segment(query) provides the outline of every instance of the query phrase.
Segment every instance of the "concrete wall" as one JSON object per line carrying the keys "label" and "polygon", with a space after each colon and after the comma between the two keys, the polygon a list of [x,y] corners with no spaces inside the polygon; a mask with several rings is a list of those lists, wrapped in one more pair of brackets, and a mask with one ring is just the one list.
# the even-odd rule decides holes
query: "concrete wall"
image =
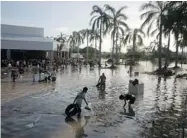
{"label": "concrete wall", "polygon": [[1,35],[4,36],[8,35],[11,36],[17,35],[18,36],[37,37],[44,37],[44,28],[31,27],[19,26],[11,25],[1,24]]}

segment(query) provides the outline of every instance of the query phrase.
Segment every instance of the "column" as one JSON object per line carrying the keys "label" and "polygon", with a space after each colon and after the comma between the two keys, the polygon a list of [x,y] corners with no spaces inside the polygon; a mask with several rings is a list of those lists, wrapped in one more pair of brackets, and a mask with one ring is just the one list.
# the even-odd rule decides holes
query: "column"
{"label": "column", "polygon": [[50,56],[51,62],[54,58],[54,51],[51,51],[50,54]]}
{"label": "column", "polygon": [[6,54],[7,59],[10,60],[11,58],[11,50],[9,49],[7,49]]}
{"label": "column", "polygon": [[49,52],[47,50],[45,53],[45,57],[48,58],[49,58]]}

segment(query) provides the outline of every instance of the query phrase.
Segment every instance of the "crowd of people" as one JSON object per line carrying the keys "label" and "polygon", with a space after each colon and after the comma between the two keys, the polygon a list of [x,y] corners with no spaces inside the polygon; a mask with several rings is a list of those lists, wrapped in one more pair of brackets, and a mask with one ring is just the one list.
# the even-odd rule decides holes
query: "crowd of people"
{"label": "crowd of people", "polygon": [[[63,58],[61,59],[57,58],[53,59],[55,60],[45,59],[37,59],[19,60],[2,60],[1,63],[1,67],[5,69],[2,70],[7,74],[11,72],[11,75],[12,81],[16,81],[17,78],[22,76],[26,70],[27,72],[29,68],[31,68],[33,73],[33,81],[36,81],[34,73],[35,74],[45,74],[45,79],[39,81],[44,81],[52,79],[52,78],[49,72],[48,72],[51,66],[53,68],[52,70],[57,72],[59,68],[61,71],[69,65],[70,65],[73,67],[77,67],[81,68],[82,65],[87,65],[87,62],[90,67],[90,69],[93,69],[97,62],[95,61],[88,61],[81,59],[69,59]],[[41,76],[40,77],[41,79]],[[47,78],[48,76],[48,79]],[[54,77],[53,78],[54,80]]]}

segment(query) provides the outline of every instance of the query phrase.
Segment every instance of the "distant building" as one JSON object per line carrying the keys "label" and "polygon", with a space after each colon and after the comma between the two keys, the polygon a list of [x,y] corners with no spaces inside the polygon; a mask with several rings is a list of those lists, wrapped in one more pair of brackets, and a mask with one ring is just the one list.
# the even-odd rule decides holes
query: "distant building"
{"label": "distant building", "polygon": [[[21,26],[11,25],[1,24],[1,58],[4,59],[14,59],[19,60],[24,59],[43,58],[48,58],[53,59],[57,52],[57,44],[59,44],[59,42],[57,42],[49,38],[45,38],[44,35],[44,28],[32,27]],[[62,51],[67,52],[68,54],[69,49],[65,47]]]}

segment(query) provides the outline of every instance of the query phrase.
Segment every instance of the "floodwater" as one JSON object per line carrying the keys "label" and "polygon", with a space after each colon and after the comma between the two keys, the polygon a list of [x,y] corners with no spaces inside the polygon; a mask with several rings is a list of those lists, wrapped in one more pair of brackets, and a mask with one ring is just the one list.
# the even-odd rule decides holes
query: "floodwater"
{"label": "floodwater", "polygon": [[[132,69],[135,72],[140,72],[139,76],[134,76],[130,77],[128,73],[129,68],[128,66],[120,65],[116,70],[95,68],[91,71],[89,67],[83,66],[82,69],[69,67],[63,71],[58,73],[56,83],[52,84],[32,84],[32,79],[25,84],[33,86],[28,91],[38,88],[36,93],[29,94],[21,97],[6,101],[2,105],[2,137],[6,138],[10,137],[19,138],[39,138],[43,137],[48,138],[81,138],[85,137],[92,138],[153,138],[153,137],[158,138],[182,138],[187,137],[187,122],[186,118],[187,110],[187,80],[183,79],[177,79],[173,76],[168,78],[164,78],[156,76],[144,74],[145,71],[151,71],[155,69],[156,65],[149,62],[142,62]],[[82,113],[81,118],[74,117],[69,119],[66,118],[64,111],[67,106],[72,103],[78,92],[80,92],[84,86],[88,87],[88,91],[86,95],[86,98],[93,110],[89,111],[82,109]],[[128,87],[129,79],[138,78],[140,82],[144,83],[144,93],[136,95],[136,101],[130,110],[126,104],[126,112],[122,108],[124,103],[118,99],[120,94],[124,94],[128,92]],[[103,73],[105,73],[107,79],[105,92],[97,90],[96,86],[99,76]],[[9,90],[8,86],[11,85],[11,81],[6,83],[2,83],[2,90],[8,91],[14,93],[13,87]],[[183,65],[184,69],[179,71],[186,72],[187,66]],[[20,89],[19,85],[24,85],[16,82],[16,88]],[[86,106],[83,103],[83,108]]]}

